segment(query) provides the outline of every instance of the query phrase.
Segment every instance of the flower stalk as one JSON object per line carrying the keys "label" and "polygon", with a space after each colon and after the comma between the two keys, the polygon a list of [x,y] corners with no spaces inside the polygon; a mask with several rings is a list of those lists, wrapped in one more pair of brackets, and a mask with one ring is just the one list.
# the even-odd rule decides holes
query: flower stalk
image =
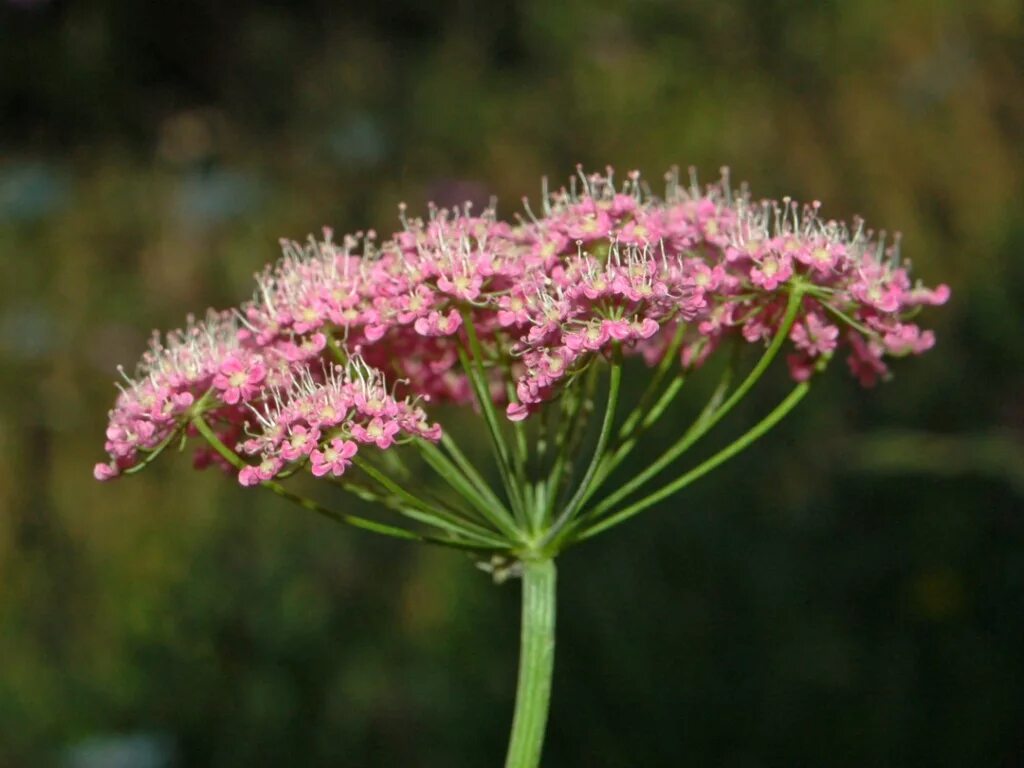
{"label": "flower stalk", "polygon": [[553,559],[523,560],[522,567],[522,596],[519,670],[514,714],[505,768],[536,768],[540,763],[548,716],[555,652],[556,596],[556,567]]}

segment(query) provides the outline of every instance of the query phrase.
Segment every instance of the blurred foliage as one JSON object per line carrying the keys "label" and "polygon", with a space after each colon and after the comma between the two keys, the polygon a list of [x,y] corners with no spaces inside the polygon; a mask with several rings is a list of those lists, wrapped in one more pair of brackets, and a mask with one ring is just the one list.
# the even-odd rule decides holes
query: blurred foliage
{"label": "blurred foliage", "polygon": [[[207,473],[191,474],[186,456],[111,486],[93,483],[115,364],[136,359],[149,328],[178,325],[186,311],[237,302],[282,235],[299,238],[321,226],[394,228],[396,203],[482,201],[498,193],[509,216],[542,175],[567,176],[575,165],[643,169],[654,180],[671,162],[694,163],[708,177],[725,161],[760,194],[823,199],[828,214],[901,230],[919,276],[955,287],[951,306],[933,313],[941,342],[927,357],[898,366],[892,384],[864,393],[835,369],[790,421],[751,452],[634,523],[562,558],[560,634],[548,762],[554,766],[1021,765],[1024,757],[1024,526],[1019,460],[1024,414],[1024,153],[1024,7],[1016,0],[587,2],[176,2],[1,0],[0,5],[0,594],[0,766],[181,765],[483,766],[498,762],[511,710],[518,620],[516,587],[495,588],[461,557],[340,531]],[[772,384],[729,424],[733,429],[772,402]],[[681,411],[660,425],[656,439],[677,432]],[[651,439],[635,460],[649,462],[661,440]]]}

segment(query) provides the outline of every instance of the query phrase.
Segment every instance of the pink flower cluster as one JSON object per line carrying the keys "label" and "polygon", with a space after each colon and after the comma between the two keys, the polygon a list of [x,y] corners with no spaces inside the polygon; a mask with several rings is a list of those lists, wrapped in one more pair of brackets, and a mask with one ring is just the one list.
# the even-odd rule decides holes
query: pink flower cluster
{"label": "pink flower cluster", "polygon": [[[164,339],[155,332],[133,378],[121,371],[126,384],[118,384],[120,393],[110,415],[105,447],[111,461],[96,465],[94,473],[98,480],[108,479],[135,465],[179,431],[182,423],[196,402],[208,389],[215,388],[237,404],[242,397],[251,395],[268,373],[259,354],[245,349],[241,343],[237,325],[231,313],[209,312],[203,322],[190,317],[185,328],[168,333]],[[245,372],[244,381],[239,372]]]}
{"label": "pink flower cluster", "polygon": [[440,439],[441,431],[437,424],[429,424],[423,409],[408,400],[397,400],[387,389],[383,375],[356,357],[349,360],[348,365],[326,367],[318,377],[309,367],[292,374],[292,379],[284,390],[275,388],[266,394],[259,407],[251,407],[255,420],[248,425],[249,435],[240,445],[242,453],[259,458],[259,464],[246,466],[239,474],[240,484],[253,485],[271,479],[289,467],[308,462],[314,476],[342,475],[361,445],[372,445],[381,450],[388,449],[398,441],[418,437],[433,441]]}
{"label": "pink flower cluster", "polygon": [[[239,475],[244,484],[270,478],[295,462],[308,462],[315,474],[340,474],[362,443],[386,450],[398,435],[439,438],[418,407],[385,394],[383,380],[407,382],[409,393],[426,402],[469,403],[473,391],[459,361],[473,334],[479,343],[493,398],[516,421],[539,409],[594,360],[615,354],[638,355],[653,365],[671,351],[688,368],[699,366],[728,338],[763,345],[780,331],[792,293],[798,292],[797,314],[788,332],[790,371],[800,381],[844,347],[851,372],[866,386],[887,375],[886,357],[922,353],[934,344],[934,335],[908,320],[920,305],[945,303],[950,289],[912,284],[897,241],[888,248],[858,221],[851,227],[819,217],[819,205],[754,200],[744,188],[735,193],[726,177],[703,189],[670,173],[664,198],[652,197],[635,173],[617,187],[611,173],[577,176],[567,188],[545,196],[539,216],[529,210],[513,224],[498,220],[494,211],[431,209],[426,220],[401,215],[402,229],[381,243],[372,231],[334,240],[330,231],[304,245],[284,241],[284,256],[258,277],[255,297],[233,313],[214,314],[154,342],[112,410],[106,446],[110,461],[95,468],[101,480],[137,465],[182,429],[199,405],[229,444],[244,437],[244,452],[260,460]],[[344,347],[359,358],[340,374],[329,361]]]}

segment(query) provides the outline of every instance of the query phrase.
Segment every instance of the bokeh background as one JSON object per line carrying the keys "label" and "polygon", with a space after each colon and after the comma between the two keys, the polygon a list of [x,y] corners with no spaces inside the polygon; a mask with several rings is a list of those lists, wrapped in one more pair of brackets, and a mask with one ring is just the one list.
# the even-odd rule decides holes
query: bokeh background
{"label": "bokeh background", "polygon": [[[1018,0],[799,2],[788,0],[393,2],[176,2],[0,0],[0,766],[490,766],[501,762],[514,692],[518,597],[516,586],[497,587],[461,557],[338,529],[174,458],[115,485],[93,483],[116,363],[136,360],[150,329],[179,326],[187,312],[239,302],[283,235],[300,239],[321,227],[393,229],[400,200],[414,207],[499,195],[509,216],[544,174],[561,180],[576,167],[641,169],[655,181],[670,164],[695,165],[709,178],[726,162],[760,194],[825,200],[826,213],[900,230],[919,277],[953,285],[953,302],[929,314],[940,342],[924,359],[898,362],[894,381],[863,393],[837,363],[795,415],[750,452],[633,522],[562,557],[558,663],[546,766],[1024,766],[1024,8]],[[779,374],[725,426],[734,429],[775,401],[784,384]],[[646,463],[686,410],[667,420],[635,460]]]}

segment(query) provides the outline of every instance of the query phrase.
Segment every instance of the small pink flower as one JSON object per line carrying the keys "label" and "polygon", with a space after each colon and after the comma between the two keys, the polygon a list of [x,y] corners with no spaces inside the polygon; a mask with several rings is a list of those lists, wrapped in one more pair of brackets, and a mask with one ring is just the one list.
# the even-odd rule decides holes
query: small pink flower
{"label": "small pink flower", "polygon": [[238,477],[238,482],[243,486],[250,487],[258,484],[261,482],[256,467],[252,466],[246,466],[240,470]]}
{"label": "small pink flower", "polygon": [[299,346],[299,350],[302,356],[300,359],[304,360],[314,358],[322,352],[326,347],[326,338],[325,334],[321,332],[317,332],[305,339]]}
{"label": "small pink flower", "polygon": [[418,318],[415,322],[414,327],[417,333],[423,336],[433,337],[438,336],[448,336],[453,334],[462,326],[462,318],[458,311],[453,307],[446,316],[437,311],[433,311],[427,316]]}
{"label": "small pink flower", "polygon": [[520,378],[516,385],[516,395],[521,404],[530,404],[538,402],[539,388],[534,377],[528,374],[527,376]]}
{"label": "small pink flower", "polygon": [[479,296],[483,278],[478,274],[455,274],[450,278],[446,275],[441,275],[437,281],[437,287],[442,291],[448,294],[467,301],[473,301]]}
{"label": "small pink flower", "polygon": [[365,427],[357,424],[352,426],[351,432],[353,437],[361,443],[375,443],[379,449],[388,449],[394,442],[394,437],[399,431],[399,425],[394,421],[384,422],[380,417],[372,419]]}
{"label": "small pink flower", "polygon": [[618,234],[618,241],[625,244],[642,246],[651,243],[657,243],[660,237],[661,233],[657,228],[652,229],[649,223],[645,221],[637,221],[629,223],[622,227]]}
{"label": "small pink flower", "polygon": [[606,328],[600,323],[592,322],[579,330],[566,333],[564,337],[564,343],[572,351],[577,352],[584,350],[595,351],[603,347],[608,341],[610,337]]}
{"label": "small pink flower", "polygon": [[258,391],[259,385],[266,377],[267,370],[258,357],[254,357],[244,361],[235,355],[231,355],[220,366],[218,372],[213,379],[213,386],[222,392],[221,398],[225,403],[233,405],[249,398]]}
{"label": "small pink flower", "polygon": [[107,440],[105,447],[112,455],[125,458],[133,457],[138,448],[148,448],[153,443],[157,434],[155,425],[147,419],[131,419],[122,423],[109,426],[106,432]]}
{"label": "small pink flower", "polygon": [[338,438],[334,438],[326,445],[311,452],[311,470],[313,475],[320,477],[329,473],[335,476],[341,476],[352,463],[351,459],[357,454],[358,447],[355,442]]}
{"label": "small pink flower", "polygon": [[876,266],[861,269],[859,280],[850,286],[850,294],[858,301],[882,312],[890,313],[898,311],[905,297],[905,291],[899,280],[889,279],[888,275]]}
{"label": "small pink flower", "polygon": [[593,274],[586,277],[581,284],[580,288],[585,296],[593,302],[612,293],[612,283],[607,272],[603,268]]}
{"label": "small pink flower", "polygon": [[789,255],[770,252],[762,257],[751,269],[750,276],[751,282],[767,291],[773,291],[792,276],[792,264]]}
{"label": "small pink flower", "polygon": [[412,323],[418,318],[427,314],[434,305],[435,295],[431,289],[424,285],[418,285],[406,295],[399,299],[399,308],[397,314],[397,320],[402,324]]}
{"label": "small pink flower", "polygon": [[116,477],[118,473],[116,467],[111,463],[97,463],[94,467],[93,474],[95,479],[101,481],[106,481]]}
{"label": "small pink flower", "polygon": [[698,260],[695,264],[691,262],[691,279],[695,287],[701,291],[716,291],[723,281],[724,277],[724,270],[721,265],[717,265],[713,268]]}
{"label": "small pink flower", "polygon": [[734,316],[736,307],[735,304],[720,304],[713,308],[698,325],[698,332],[706,336],[710,336],[733,324],[735,320]]}
{"label": "small pink flower", "polygon": [[503,327],[526,323],[530,319],[527,309],[525,300],[519,295],[514,294],[507,296],[499,297],[497,317],[499,324]]}
{"label": "small pink flower", "polygon": [[804,322],[794,324],[789,336],[797,348],[806,352],[812,356],[818,356],[830,353],[836,349],[839,332],[839,328],[822,320],[816,313],[809,313]]}
{"label": "small pink flower", "polygon": [[574,359],[575,355],[571,350],[563,348],[540,355],[537,362],[537,369],[544,378],[551,379],[555,379],[560,378],[566,374],[571,363]]}
{"label": "small pink flower", "polygon": [[293,321],[293,329],[296,334],[304,334],[319,327],[323,322],[325,316],[324,305],[319,301],[315,301],[305,305],[298,310],[298,314]]}
{"label": "small pink flower", "polygon": [[280,446],[280,456],[287,461],[295,461],[309,455],[316,446],[320,436],[319,429],[309,429],[300,425],[292,427],[289,435]]}
{"label": "small pink flower", "polygon": [[620,318],[615,320],[607,319],[602,321],[601,326],[603,331],[614,340],[621,341],[628,339],[631,335],[631,329],[628,321]]}
{"label": "small pink flower", "polygon": [[578,240],[587,242],[605,238],[612,229],[612,222],[608,213],[602,210],[578,213],[568,224],[565,234],[572,240]]}
{"label": "small pink flower", "polygon": [[944,304],[949,300],[951,293],[949,286],[945,284],[941,284],[934,289],[928,289],[919,285],[908,292],[905,298],[906,304],[910,306],[925,305],[931,305],[936,306]]}
{"label": "small pink flower", "polygon": [[635,211],[638,206],[638,202],[635,196],[619,193],[615,193],[609,210],[612,215],[618,218]]}
{"label": "small pink flower", "polygon": [[575,247],[567,236],[560,232],[554,231],[548,231],[543,233],[542,237],[533,243],[530,252],[530,256],[538,260],[542,265],[547,266],[556,262],[559,255],[571,250],[575,252]]}
{"label": "small pink flower", "polygon": [[800,248],[794,252],[794,257],[803,264],[819,274],[827,274],[834,270],[846,254],[846,249],[844,245],[838,242],[833,243],[820,242],[809,244],[805,247]]}
{"label": "small pink flower", "polygon": [[765,310],[757,313],[750,315],[742,325],[741,332],[745,340],[751,343],[769,340],[775,331],[775,322]]}
{"label": "small pink flower", "polygon": [[757,238],[753,238],[747,240],[741,244],[728,246],[725,251],[725,257],[727,262],[732,263],[752,259],[759,262],[769,249],[769,245],[765,240]]}
{"label": "small pink flower", "polygon": [[194,401],[194,396],[189,392],[184,392],[178,393],[168,392],[167,395],[158,401],[154,401],[148,413],[149,417],[157,421],[165,421],[173,419],[178,414],[184,413],[191,406]]}
{"label": "small pink flower", "polygon": [[371,342],[379,341],[387,333],[389,326],[385,324],[382,323],[378,324],[369,324],[364,327],[363,332],[367,340]]}
{"label": "small pink flower", "polygon": [[259,465],[249,465],[245,467],[239,472],[238,481],[242,486],[253,486],[271,479],[280,471],[283,466],[283,462],[278,458],[269,456],[265,456]]}
{"label": "small pink flower", "polygon": [[886,334],[883,339],[886,350],[889,354],[900,356],[911,354],[921,354],[934,346],[935,340],[934,334],[930,331],[923,331],[916,325],[912,324],[900,325],[897,329]]}
{"label": "small pink flower", "polygon": [[385,391],[372,389],[366,392],[360,391],[356,392],[353,398],[353,405],[363,415],[371,418],[381,416],[392,418],[398,413],[398,404]]}
{"label": "small pink flower", "polygon": [[648,317],[636,320],[631,325],[631,331],[635,338],[642,339],[649,339],[657,333],[660,327],[657,321]]}
{"label": "small pink flower", "polygon": [[506,416],[510,421],[517,422],[524,420],[529,416],[530,410],[527,406],[521,403],[510,403],[506,408]]}
{"label": "small pink flower", "polygon": [[848,337],[852,350],[848,357],[847,362],[851,372],[864,387],[873,387],[880,377],[888,375],[888,368],[882,360],[881,350],[864,340],[859,333],[850,330]]}
{"label": "small pink flower", "polygon": [[415,432],[420,437],[431,442],[436,442],[440,441],[443,435],[442,428],[439,423],[428,424],[424,422],[416,427]]}
{"label": "small pink flower", "polygon": [[279,422],[270,426],[264,427],[262,433],[257,436],[249,438],[241,443],[241,450],[248,455],[253,455],[276,452],[280,442],[284,439],[286,432],[284,425]]}
{"label": "small pink flower", "polygon": [[310,425],[317,427],[325,427],[329,428],[337,425],[344,421],[348,413],[348,408],[343,404],[334,402],[331,398],[326,398],[317,408],[310,418]]}

